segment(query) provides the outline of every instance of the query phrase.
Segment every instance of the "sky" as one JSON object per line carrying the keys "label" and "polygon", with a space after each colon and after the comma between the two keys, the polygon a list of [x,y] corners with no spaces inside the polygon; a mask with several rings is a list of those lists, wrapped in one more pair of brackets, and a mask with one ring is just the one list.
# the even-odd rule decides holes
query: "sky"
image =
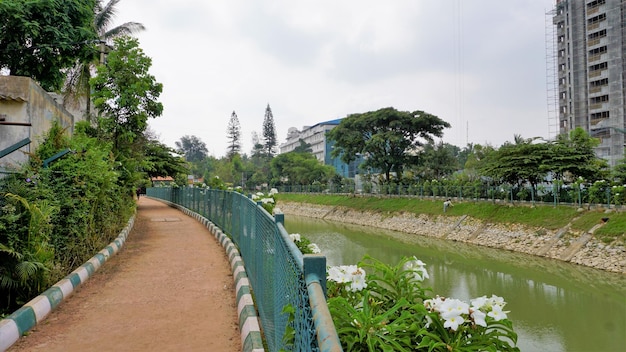
{"label": "sky", "polygon": [[546,75],[546,13],[554,7],[555,0],[403,0],[383,1],[361,0],[176,0],[121,0],[114,25],[132,21],[142,23],[147,29],[136,35],[145,54],[153,59],[150,72],[164,87],[160,99],[164,106],[163,116],[150,120],[150,127],[163,143],[172,147],[184,136],[196,136],[206,144],[209,154],[218,158],[225,155],[228,147],[227,128],[232,112],[236,113],[241,125],[242,153],[251,154],[253,131],[261,135],[267,104],[272,110],[279,145],[285,143],[290,126],[299,129],[352,114],[392,107],[404,111],[421,110],[437,116],[452,125],[439,141],[463,147],[470,143],[488,144],[497,147],[519,135],[525,138],[550,136]]}

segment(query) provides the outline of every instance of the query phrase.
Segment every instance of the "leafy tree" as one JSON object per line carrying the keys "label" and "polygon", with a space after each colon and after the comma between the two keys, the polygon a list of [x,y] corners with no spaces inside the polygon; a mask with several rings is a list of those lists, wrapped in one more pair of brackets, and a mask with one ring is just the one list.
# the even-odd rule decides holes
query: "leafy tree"
{"label": "leafy tree", "polygon": [[49,91],[55,91],[61,87],[65,78],[64,70],[72,66],[77,60],[82,61],[93,56],[96,51],[95,44],[97,39],[97,35],[93,27],[94,16],[93,11],[95,0],[80,1],[76,0],[61,1],[57,0],[13,0],[11,1],[0,1],[0,68],[9,70],[12,75],[28,76],[39,82],[40,86]]}
{"label": "leafy tree", "polygon": [[80,106],[80,101],[82,98],[86,102],[85,113],[88,118],[91,111],[91,92],[89,82],[97,64],[101,63],[104,53],[106,44],[113,45],[113,39],[123,36],[129,36],[146,29],[141,23],[129,22],[110,28],[117,12],[116,6],[121,0],[112,0],[103,5],[101,0],[97,0],[93,8],[94,20],[93,24],[98,38],[100,42],[98,50],[93,52],[93,55],[77,60],[73,67],[67,71],[67,76],[64,87],[64,106]]}
{"label": "leafy tree", "polygon": [[188,169],[187,165],[182,157],[176,155],[176,151],[157,140],[147,140],[144,146],[144,157],[142,160],[142,168],[148,177],[164,177],[169,176],[174,177],[179,174],[188,174]]}
{"label": "leafy tree", "polygon": [[314,155],[307,153],[290,152],[279,155],[272,159],[271,164],[272,176],[275,184],[284,181],[290,184],[309,185],[317,182],[325,184],[331,178],[336,174],[335,169],[331,166],[321,164]]}
{"label": "leafy tree", "polygon": [[300,145],[298,147],[294,148],[293,152],[300,153],[312,153],[311,145],[310,144],[305,142],[304,140],[300,139],[299,141]]}
{"label": "leafy tree", "polygon": [[147,127],[149,118],[155,118],[161,115],[163,110],[162,103],[157,101],[162,91],[162,84],[157,82],[153,76],[149,74],[151,59],[145,55],[139,47],[136,39],[128,37],[115,38],[115,49],[109,54],[107,64],[98,67],[97,76],[91,79],[90,83],[93,87],[94,105],[100,114],[97,127],[100,138],[112,143],[114,155],[120,164],[121,182],[126,184],[131,190],[133,184],[139,176],[141,149],[139,143]]}
{"label": "leafy tree", "polygon": [[383,173],[386,181],[390,182],[391,172],[395,172],[400,180],[404,168],[418,164],[419,157],[415,151],[426,142],[433,142],[433,137],[442,137],[444,128],[450,128],[450,124],[433,115],[421,111],[407,112],[390,107],[374,111],[350,115],[341,121],[339,125],[327,133],[329,139],[335,141],[335,148],[332,153],[332,157],[340,157],[342,161],[349,163],[356,159],[358,155],[363,155],[365,159],[363,167],[370,167]]}
{"label": "leafy tree", "polygon": [[608,166],[606,161],[597,157],[593,149],[600,144],[598,139],[590,137],[588,133],[578,126],[568,134],[560,134],[552,144],[542,165],[542,170],[551,172],[555,175],[555,179],[563,179],[567,175],[573,179],[580,177],[590,181],[605,178]]}
{"label": "leafy tree", "polygon": [[229,144],[227,152],[227,158],[232,159],[236,153],[237,155],[241,150],[241,127],[237,116],[234,110],[230,118],[227,129],[227,139],[229,140]]}
{"label": "leafy tree", "polygon": [[534,143],[535,139],[526,139],[516,136],[515,143],[507,142],[497,150],[487,154],[480,165],[480,169],[484,175],[498,181],[520,186],[527,182],[534,187],[545,178],[546,172],[541,170],[549,145],[542,143]]}
{"label": "leafy tree", "polygon": [[197,137],[193,136],[186,135],[181,137],[180,141],[176,141],[175,145],[177,149],[177,152],[184,155],[186,160],[190,162],[197,162],[202,160],[207,157],[208,150],[205,143]]}
{"label": "leafy tree", "polygon": [[456,156],[459,148],[446,143],[441,142],[436,145],[432,143],[425,144],[420,156],[421,162],[418,169],[423,178],[430,179],[440,179],[450,175],[459,169]]}
{"label": "leafy tree", "polygon": [[613,168],[612,173],[613,179],[615,183],[623,185],[626,185],[626,158],[624,158]]}
{"label": "leafy tree", "polygon": [[265,115],[263,123],[263,129],[264,149],[266,156],[271,157],[276,154],[277,140],[275,125],[271,108],[268,103],[265,111]]}

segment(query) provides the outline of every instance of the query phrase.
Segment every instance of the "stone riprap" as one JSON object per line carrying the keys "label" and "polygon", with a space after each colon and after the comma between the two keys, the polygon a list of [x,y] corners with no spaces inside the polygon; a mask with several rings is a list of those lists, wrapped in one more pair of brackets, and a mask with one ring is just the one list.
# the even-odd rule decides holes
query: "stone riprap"
{"label": "stone riprap", "polygon": [[572,230],[568,228],[553,231],[538,227],[533,227],[520,224],[498,224],[488,223],[466,216],[431,216],[423,214],[364,212],[342,207],[280,201],[277,205],[284,214],[303,216],[397,231],[405,233],[438,238],[524,253],[566,261],[611,272],[626,273],[626,247],[617,245],[613,246],[605,244],[588,233]]}

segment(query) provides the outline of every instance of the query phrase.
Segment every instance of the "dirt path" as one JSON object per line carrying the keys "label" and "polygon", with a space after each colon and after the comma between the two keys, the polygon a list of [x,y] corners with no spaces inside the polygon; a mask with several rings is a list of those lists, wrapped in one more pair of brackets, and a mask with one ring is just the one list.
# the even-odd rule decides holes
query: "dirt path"
{"label": "dirt path", "polygon": [[102,268],[25,337],[21,338],[9,351],[232,351],[241,351],[241,346],[232,274],[224,250],[204,226],[177,210],[153,200],[141,197],[134,227],[120,252],[108,260]]}

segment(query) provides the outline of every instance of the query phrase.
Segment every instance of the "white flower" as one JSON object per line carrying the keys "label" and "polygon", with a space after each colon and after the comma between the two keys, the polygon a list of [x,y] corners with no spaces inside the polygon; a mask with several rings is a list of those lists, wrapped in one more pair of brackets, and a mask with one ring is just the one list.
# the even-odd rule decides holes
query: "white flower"
{"label": "white flower", "polygon": [[278,190],[276,188],[272,188],[269,193],[271,195],[277,194],[278,192]]}
{"label": "white flower", "polygon": [[486,314],[480,310],[476,309],[477,310],[471,310],[471,314],[470,315],[476,325],[481,325],[479,326],[487,327],[487,325],[485,320]]}
{"label": "white flower", "polygon": [[297,233],[293,234],[291,234],[289,235],[292,241],[295,242],[300,242],[301,240],[301,235]]}
{"label": "white flower", "polygon": [[469,314],[469,305],[461,300],[448,298],[438,307],[438,311],[439,311],[442,318],[446,320],[454,316],[459,316],[462,314]]}
{"label": "white flower", "polygon": [[443,303],[444,299],[439,296],[437,296],[434,298],[425,300],[424,302],[424,306],[429,310],[432,312],[433,311],[438,311],[439,306]]}
{"label": "white flower", "polygon": [[356,268],[358,269],[352,273],[350,289],[349,287],[348,290],[354,292],[360,291],[368,286],[367,285],[365,278],[366,278],[366,274],[364,270],[360,268]]}
{"label": "white flower", "polygon": [[346,283],[351,282],[351,275],[345,271],[345,266],[333,266],[335,267],[330,267],[328,270],[328,277],[327,277],[329,281],[333,281],[339,283]]}
{"label": "white flower", "polygon": [[274,199],[272,198],[265,198],[261,199],[261,202],[265,204],[270,203],[274,203]]}
{"label": "white flower", "polygon": [[507,304],[506,303],[503,298],[492,294],[492,295],[488,300],[488,305],[491,306],[498,306],[502,308],[503,307]]}
{"label": "white flower", "polygon": [[413,256],[414,259],[405,263],[403,267],[404,270],[412,272],[416,281],[422,281],[425,279],[430,278],[424,266],[426,265],[425,263]]}
{"label": "white flower", "polygon": [[496,321],[497,321],[508,318],[505,311],[502,311],[502,307],[497,305],[494,305],[489,313],[486,314],[491,317]]}
{"label": "white flower", "polygon": [[446,319],[443,326],[446,328],[450,328],[451,330],[456,331],[457,330],[459,325],[466,321],[465,320],[465,319],[459,315],[455,315],[450,317]]}
{"label": "white flower", "polygon": [[312,243],[308,245],[309,251],[310,249],[313,254],[321,253],[321,251],[319,247],[314,243]]}
{"label": "white flower", "polygon": [[486,296],[482,296],[471,300],[470,301],[472,308],[476,310],[483,308],[487,302],[487,298]]}

